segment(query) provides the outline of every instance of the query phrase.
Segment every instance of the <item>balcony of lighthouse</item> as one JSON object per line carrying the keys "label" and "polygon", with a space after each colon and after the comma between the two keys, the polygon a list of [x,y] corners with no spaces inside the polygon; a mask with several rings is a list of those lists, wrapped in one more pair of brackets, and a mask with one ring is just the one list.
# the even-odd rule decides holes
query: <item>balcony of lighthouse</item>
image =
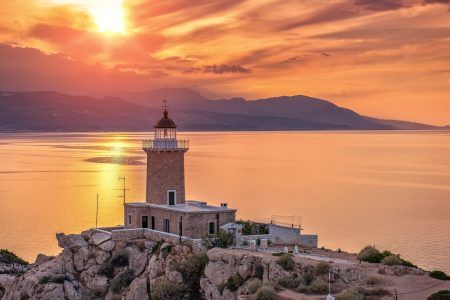
{"label": "balcony of lighthouse", "polygon": [[142,146],[144,151],[187,151],[189,148],[189,140],[166,139],[152,139],[150,140],[143,140],[142,142]]}

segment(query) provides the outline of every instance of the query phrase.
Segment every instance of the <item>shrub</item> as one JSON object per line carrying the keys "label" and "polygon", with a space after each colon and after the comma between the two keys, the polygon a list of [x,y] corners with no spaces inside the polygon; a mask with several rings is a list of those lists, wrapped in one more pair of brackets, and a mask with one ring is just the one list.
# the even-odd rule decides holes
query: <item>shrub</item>
{"label": "shrub", "polygon": [[350,288],[341,293],[341,294],[336,296],[336,300],[363,300],[365,297],[363,293],[358,289],[354,288]]}
{"label": "shrub", "polygon": [[417,266],[410,262],[406,260],[402,259],[402,265],[406,266],[407,267],[417,268]]}
{"label": "shrub", "polygon": [[183,299],[186,292],[186,287],[182,285],[177,284],[170,281],[157,281],[153,286],[151,290],[151,296],[153,300],[165,300],[169,299],[174,300],[181,300]]}
{"label": "shrub", "polygon": [[239,287],[243,285],[244,281],[242,277],[238,274],[240,273],[237,273],[230,277],[229,277],[225,285],[226,288],[233,292],[237,291]]}
{"label": "shrub", "polygon": [[185,263],[179,267],[178,271],[182,274],[183,279],[186,284],[186,288],[190,293],[192,297],[199,296],[200,284],[200,279],[202,276],[205,268],[208,262],[208,255],[204,252],[194,254],[188,257]]}
{"label": "shrub", "polygon": [[328,284],[324,281],[321,279],[316,279],[310,284],[309,289],[310,291],[315,294],[326,294],[328,291]]}
{"label": "shrub", "polygon": [[265,285],[261,287],[256,294],[256,300],[270,300],[274,299],[275,293],[275,291],[272,286],[268,285]]}
{"label": "shrub", "polygon": [[384,282],[383,279],[377,276],[368,276],[367,278],[366,276],[365,283],[367,285],[372,285],[370,286],[382,284]]}
{"label": "shrub", "polygon": [[122,251],[118,253],[111,258],[110,262],[113,267],[124,267],[128,265],[129,261],[128,253],[126,251]]}
{"label": "shrub", "polygon": [[44,276],[39,279],[39,284],[46,284],[50,282],[50,277],[48,276]]}
{"label": "shrub", "polygon": [[382,296],[391,295],[391,293],[387,290],[383,288],[377,288],[373,289],[366,289],[362,290],[362,293],[367,296]]}
{"label": "shrub", "polygon": [[317,275],[321,275],[328,274],[328,273],[330,269],[330,265],[328,263],[324,262],[319,262],[315,267],[315,272]]}
{"label": "shrub", "polygon": [[450,278],[447,274],[442,271],[435,270],[435,271],[430,272],[429,276],[436,279],[443,280],[450,280]]}
{"label": "shrub", "polygon": [[305,282],[306,285],[309,285],[314,281],[315,277],[312,269],[309,269],[305,271],[302,277],[304,282]]}
{"label": "shrub", "polygon": [[65,280],[68,280],[68,278],[66,275],[60,274],[56,274],[54,275],[48,276],[44,276],[39,279],[39,284],[57,283],[60,284],[64,283]]}
{"label": "shrub", "polygon": [[250,295],[254,294],[260,289],[263,284],[261,280],[259,279],[253,279],[248,285],[246,291],[247,294]]}
{"label": "shrub", "polygon": [[277,283],[281,286],[287,288],[295,289],[296,288],[301,284],[304,284],[304,280],[300,277],[293,278],[291,277],[282,277],[277,280]]}
{"label": "shrub", "polygon": [[373,263],[380,263],[383,258],[383,254],[374,246],[366,246],[358,253],[357,258],[362,261]]}
{"label": "shrub", "polygon": [[17,256],[16,254],[8,250],[4,249],[0,249],[0,262],[10,264],[14,263],[22,265],[27,265],[30,264],[26,261]]}
{"label": "shrub", "polygon": [[428,300],[450,300],[450,291],[448,290],[442,290],[438,292],[433,294],[426,299]]}
{"label": "shrub", "polygon": [[108,262],[100,266],[99,272],[98,270],[99,275],[102,275],[107,277],[108,278],[112,278],[114,275],[114,268],[112,264]]}
{"label": "shrub", "polygon": [[277,261],[277,262],[285,271],[293,270],[295,266],[295,262],[290,254],[283,254]]}
{"label": "shrub", "polygon": [[126,269],[115,277],[114,278],[111,282],[111,287],[114,293],[119,293],[124,287],[128,287],[135,277],[133,269],[127,268]]}
{"label": "shrub", "polygon": [[264,270],[264,268],[262,264],[261,263],[257,263],[254,267],[253,271],[252,276],[253,277],[261,279],[263,278]]}
{"label": "shrub", "polygon": [[233,235],[230,233],[223,230],[220,230],[215,241],[216,241],[215,243],[217,247],[226,248],[227,248],[233,244]]}
{"label": "shrub", "polygon": [[402,261],[397,255],[391,254],[382,259],[381,262],[382,264],[390,266],[401,265],[402,265]]}

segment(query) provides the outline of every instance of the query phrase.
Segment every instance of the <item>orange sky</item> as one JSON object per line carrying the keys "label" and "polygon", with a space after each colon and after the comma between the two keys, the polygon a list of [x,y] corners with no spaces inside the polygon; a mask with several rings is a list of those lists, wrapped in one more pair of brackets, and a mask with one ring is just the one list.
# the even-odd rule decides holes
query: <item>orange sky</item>
{"label": "orange sky", "polygon": [[140,90],[169,86],[194,88],[211,97],[231,97],[242,96],[250,99],[283,95],[303,94],[326,99],[370,116],[401,119],[444,125],[450,123],[450,21],[449,0],[358,0],[345,1],[325,0],[261,0],[253,1],[223,0],[217,1],[193,0],[148,1],[136,0],[9,0],[0,5],[0,90],[36,90],[49,89],[73,93],[94,93],[111,90],[136,89]]}

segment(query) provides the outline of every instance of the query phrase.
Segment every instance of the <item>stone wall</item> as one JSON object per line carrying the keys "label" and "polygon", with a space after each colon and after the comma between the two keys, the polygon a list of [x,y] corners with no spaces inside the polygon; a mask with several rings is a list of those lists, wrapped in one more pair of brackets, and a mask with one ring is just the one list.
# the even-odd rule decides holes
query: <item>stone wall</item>
{"label": "stone wall", "polygon": [[317,248],[318,246],[318,235],[307,235],[301,234],[300,237],[299,243],[301,246]]}
{"label": "stone wall", "polygon": [[251,240],[255,240],[256,242],[259,238],[259,240],[264,239],[270,240],[270,235],[268,234],[262,234],[258,235],[243,235],[241,238],[241,242],[244,243],[249,244],[250,239]]}
{"label": "stone wall", "polygon": [[185,151],[147,151],[147,174],[146,195],[146,199],[148,203],[167,205],[167,190],[176,190],[176,204],[180,204],[185,203],[185,188],[184,165],[184,157]]}

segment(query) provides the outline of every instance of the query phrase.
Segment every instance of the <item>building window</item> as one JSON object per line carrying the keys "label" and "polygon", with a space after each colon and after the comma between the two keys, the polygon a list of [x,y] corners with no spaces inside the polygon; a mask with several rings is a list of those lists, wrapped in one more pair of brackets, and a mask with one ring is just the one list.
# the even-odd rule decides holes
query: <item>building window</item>
{"label": "building window", "polygon": [[148,216],[142,216],[141,219],[141,227],[144,228],[148,228]]}
{"label": "building window", "polygon": [[131,225],[132,221],[132,216],[130,213],[128,216],[128,224]]}
{"label": "building window", "polygon": [[215,234],[215,222],[209,222],[209,234],[211,235]]}
{"label": "building window", "polygon": [[170,223],[169,219],[164,219],[163,222],[163,231],[169,233],[170,233]]}
{"label": "building window", "polygon": [[154,231],[155,227],[155,216],[152,216],[151,219],[151,229],[153,229]]}
{"label": "building window", "polygon": [[176,203],[176,191],[174,190],[169,190],[167,193],[167,201],[168,205],[175,205]]}

